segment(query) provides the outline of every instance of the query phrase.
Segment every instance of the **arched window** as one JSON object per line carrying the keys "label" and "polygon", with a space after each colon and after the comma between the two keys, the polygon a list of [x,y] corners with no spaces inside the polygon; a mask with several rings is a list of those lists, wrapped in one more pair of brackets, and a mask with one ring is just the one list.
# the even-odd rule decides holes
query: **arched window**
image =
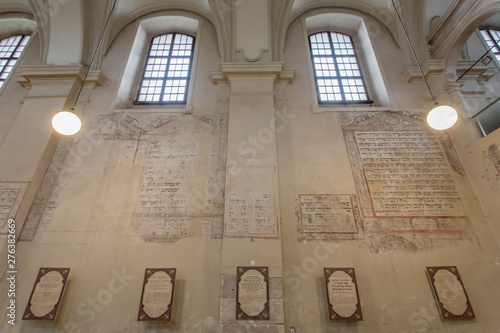
{"label": "arched window", "polygon": [[488,46],[488,47],[492,47],[491,51],[495,54],[497,60],[500,62],[500,31],[494,30],[481,30],[481,33],[486,42]]}
{"label": "arched window", "polygon": [[194,48],[194,37],[185,34],[175,33],[170,33],[154,37],[151,42],[135,104],[185,104],[189,85]]}
{"label": "arched window", "polygon": [[345,34],[334,32],[319,32],[309,36],[310,47],[318,98],[318,103],[370,103],[373,102],[369,99],[366,87],[354,46],[351,37]]}
{"label": "arched window", "polygon": [[18,59],[21,55],[27,44],[31,36],[20,35],[4,38],[0,42],[0,89],[6,80],[13,69]]}

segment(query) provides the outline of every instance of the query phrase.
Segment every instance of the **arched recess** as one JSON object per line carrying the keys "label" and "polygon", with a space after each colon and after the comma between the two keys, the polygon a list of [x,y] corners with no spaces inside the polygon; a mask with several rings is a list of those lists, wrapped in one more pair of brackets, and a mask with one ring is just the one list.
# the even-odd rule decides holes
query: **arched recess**
{"label": "arched recess", "polygon": [[0,14],[0,40],[11,36],[12,35],[32,35],[36,31],[37,25],[34,19],[31,15],[25,14]]}
{"label": "arched recess", "polygon": [[495,3],[479,9],[474,13],[465,19],[460,26],[459,30],[455,35],[456,37],[454,41],[451,41],[449,49],[443,51],[444,55],[446,72],[446,76],[449,82],[456,81],[457,65],[463,48],[469,37],[481,24],[494,15],[500,13],[500,3]]}
{"label": "arched recess", "polygon": [[[130,12],[124,12],[120,15],[121,8],[124,4],[121,2],[118,3],[117,11],[114,17],[114,21],[109,33],[109,37],[105,43],[105,48],[106,52],[116,38],[126,27],[135,22],[142,22],[151,18],[162,16],[174,15],[171,13],[180,13],[179,16],[194,17],[200,17],[208,21],[217,27],[214,23],[213,14],[201,6],[199,6],[187,1],[164,1],[160,3],[154,3],[136,8]],[[207,0],[207,8],[208,4],[209,0]]]}
{"label": "arched recess", "polygon": [[[304,14],[313,10],[320,9],[335,11],[354,11],[361,15],[366,15],[367,19],[371,18],[370,22],[367,24],[369,29],[380,29],[380,25],[387,29],[396,41],[398,40],[397,25],[394,19],[394,13],[389,1],[384,1],[382,6],[381,1],[371,1],[357,2],[350,0],[344,0],[336,1],[333,6],[331,0],[301,1],[295,0],[292,9],[291,9],[287,27],[296,19]],[[303,3],[302,5],[298,5],[299,1]]]}
{"label": "arched recess", "polygon": [[[136,85],[139,75],[142,71],[144,61],[144,57],[149,46],[152,37],[161,34],[175,32],[187,34],[197,38],[202,34],[204,24],[212,24],[200,16],[191,12],[176,10],[152,13],[139,19],[134,26],[135,31],[135,35],[121,79],[115,102],[114,107],[118,109],[127,109],[131,107],[136,93]],[[191,72],[191,80],[194,81],[196,70],[198,41],[195,45],[194,57]],[[187,97],[186,108],[186,112],[190,112],[193,85],[190,85]]]}
{"label": "arched recess", "polygon": [[[301,19],[306,30],[304,34],[308,35],[323,31],[333,31],[343,33],[352,37],[355,45],[357,55],[360,62],[361,68],[369,93],[370,97],[374,102],[374,106],[387,106],[391,105],[391,101],[380,63],[373,45],[372,38],[383,31],[377,30],[377,34],[374,35],[370,29],[374,18],[362,12],[343,8],[321,8],[306,12],[297,19]],[[312,86],[315,89],[316,83],[313,76],[312,63],[309,63]],[[383,29],[387,35],[393,37],[380,21],[377,25],[377,29]],[[315,108],[319,105],[315,90],[313,91],[313,107]]]}
{"label": "arched recess", "polygon": [[52,1],[42,8],[43,12],[48,12],[50,18],[48,26],[48,40],[46,44],[47,49],[45,62],[48,64],[60,65],[81,64],[84,35],[84,21],[82,0],[66,0],[64,1]]}
{"label": "arched recess", "polygon": [[434,27],[434,25],[438,23],[439,19],[442,18],[457,0],[425,0],[424,7],[425,8],[424,13],[424,34],[427,36]]}

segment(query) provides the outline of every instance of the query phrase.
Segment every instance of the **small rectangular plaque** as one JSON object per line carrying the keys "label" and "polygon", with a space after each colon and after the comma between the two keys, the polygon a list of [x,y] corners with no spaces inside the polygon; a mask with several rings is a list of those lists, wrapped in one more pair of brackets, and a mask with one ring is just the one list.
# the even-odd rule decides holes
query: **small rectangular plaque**
{"label": "small rectangular plaque", "polygon": [[237,291],[236,314],[236,320],[269,320],[270,318],[269,304],[268,271],[268,267],[259,267],[252,266],[248,267],[237,267]]}
{"label": "small rectangular plaque", "polygon": [[324,272],[327,295],[328,314],[331,321],[362,321],[362,315],[357,286],[355,272],[354,268],[324,268]]}
{"label": "small rectangular plaque", "polygon": [[426,272],[434,294],[441,318],[444,320],[471,319],[475,318],[475,315],[456,266],[441,266],[437,267],[427,267]]}
{"label": "small rectangular plaque", "polygon": [[176,268],[146,268],[138,317],[137,321],[171,321],[173,297],[176,273]]}
{"label": "small rectangular plaque", "polygon": [[40,268],[28,303],[23,316],[23,320],[40,320],[55,321],[59,307],[69,274],[70,268]]}

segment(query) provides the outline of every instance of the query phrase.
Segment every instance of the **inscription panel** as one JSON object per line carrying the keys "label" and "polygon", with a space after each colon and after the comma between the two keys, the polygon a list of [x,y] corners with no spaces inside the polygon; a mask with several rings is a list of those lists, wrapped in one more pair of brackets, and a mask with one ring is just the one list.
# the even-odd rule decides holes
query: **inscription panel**
{"label": "inscription panel", "polygon": [[232,172],[231,166],[229,170],[230,174],[228,188],[228,206],[226,209],[225,236],[236,237],[278,238],[278,218],[275,209],[275,167],[266,167],[240,168],[238,172]]}
{"label": "inscription panel", "polygon": [[211,117],[171,117],[160,122],[159,126],[143,132],[137,140],[142,143],[144,163],[141,183],[133,217],[134,228],[138,234],[148,241],[155,242],[172,242],[196,233],[211,237],[221,237],[222,231],[220,223],[223,213],[224,176],[223,176],[224,160],[220,158],[224,148],[221,129],[224,128],[225,118],[218,115]]}
{"label": "inscription panel", "polygon": [[440,146],[433,133],[420,131],[409,131],[405,132],[355,132],[356,141],[368,190],[370,195],[375,216],[463,216],[464,212],[461,201]]}
{"label": "inscription panel", "polygon": [[68,268],[40,268],[39,272],[28,303],[22,318],[24,320],[42,320],[55,321],[57,314],[63,295],[64,289],[66,285],[70,269]]}
{"label": "inscription panel", "polygon": [[[471,227],[454,181],[447,157],[456,154],[452,151],[447,155],[443,152],[442,139],[429,130],[420,116],[401,112],[388,111],[358,117],[349,125],[343,125],[342,128],[353,172],[365,236],[371,238],[374,243],[380,243],[384,233],[418,233],[415,247],[432,247],[435,240],[461,239],[468,234],[464,232]],[[453,146],[447,145],[446,149],[452,150]],[[461,168],[457,165],[453,170]],[[457,170],[457,176],[461,175]]]}
{"label": "inscription panel", "polygon": [[0,183],[0,235],[4,235],[7,234],[7,222],[10,218],[14,219],[22,199],[27,188],[28,183]]}
{"label": "inscription panel", "polygon": [[343,194],[300,194],[298,200],[299,210],[298,214],[299,218],[299,227],[300,239],[318,239],[343,238],[339,236],[358,235],[360,219],[355,195]]}
{"label": "inscription panel", "polygon": [[268,282],[269,282],[268,273],[268,267],[253,267],[237,267],[237,276],[236,319],[239,320],[269,320],[270,318],[269,293]]}
{"label": "inscription panel", "polygon": [[[372,251],[385,252],[395,250],[405,250],[414,251],[442,246],[466,239],[472,239],[473,232],[453,177],[462,177],[460,162],[455,161],[456,152],[448,138],[443,138],[446,133],[438,134],[429,130],[423,118],[419,115],[403,112],[387,111],[379,113],[372,113],[356,117],[350,125],[341,125],[353,174],[363,227],[364,238],[368,240]],[[385,237],[389,234],[396,237]]]}
{"label": "inscription panel", "polygon": [[27,241],[32,241],[38,229],[46,229],[51,222],[55,211],[59,205],[58,182],[59,175],[63,167],[63,163],[69,148],[69,139],[63,138],[59,143],[33,203],[31,207],[21,233],[20,240]]}
{"label": "inscription panel", "polygon": [[456,266],[440,266],[438,267],[427,267],[426,272],[434,294],[441,318],[445,320],[450,319],[471,319],[476,318],[468,297],[458,270]]}
{"label": "inscription panel", "polygon": [[358,321],[362,321],[362,315],[360,302],[358,294],[355,272],[354,268],[324,268],[324,273],[327,295],[328,315],[330,320],[336,321],[341,320]]}
{"label": "inscription panel", "polygon": [[145,274],[138,316],[138,321],[170,321],[172,316],[172,306],[176,272],[176,268],[146,268]]}

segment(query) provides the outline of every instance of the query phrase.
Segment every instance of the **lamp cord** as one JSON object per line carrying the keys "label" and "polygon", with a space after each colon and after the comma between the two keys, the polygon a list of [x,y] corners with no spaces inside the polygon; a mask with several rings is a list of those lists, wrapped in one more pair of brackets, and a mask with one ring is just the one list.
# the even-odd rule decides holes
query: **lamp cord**
{"label": "lamp cord", "polygon": [[456,81],[457,82],[464,76],[480,61],[495,47],[499,45],[498,44],[500,41],[500,40],[496,40],[498,41],[494,41],[494,43],[479,59],[464,72]]}
{"label": "lamp cord", "polygon": [[71,110],[74,110],[79,98],[87,79],[95,59],[100,46],[101,46],[102,41],[107,27],[110,21],[112,15],[115,9],[118,0],[114,0],[114,2],[110,12],[108,16],[104,27],[97,45],[91,60],[89,64],[88,68],[81,85],[72,107],[71,106]]}
{"label": "lamp cord", "polygon": [[398,18],[406,37],[414,58],[417,64],[421,74],[430,93],[433,99],[435,104],[437,104],[436,98],[435,97],[430,87],[426,77],[423,71],[420,63],[418,59],[415,51],[412,44],[399,12],[395,4],[394,0],[392,0],[392,3]]}

